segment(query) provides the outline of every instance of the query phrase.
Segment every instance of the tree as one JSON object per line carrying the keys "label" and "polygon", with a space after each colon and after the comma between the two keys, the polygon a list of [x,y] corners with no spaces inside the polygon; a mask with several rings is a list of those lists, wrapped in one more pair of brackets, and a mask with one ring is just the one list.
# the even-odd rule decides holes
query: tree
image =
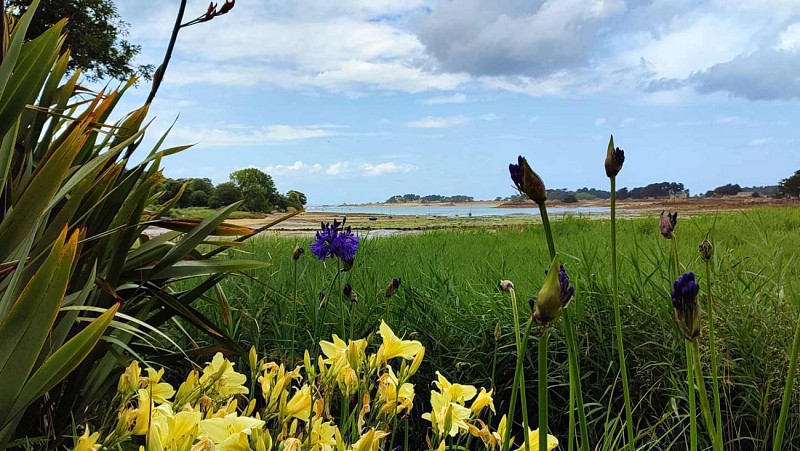
{"label": "tree", "polygon": [[225,182],[217,185],[216,188],[216,196],[220,205],[225,206],[230,205],[243,199],[243,192],[232,182]]}
{"label": "tree", "polygon": [[257,212],[268,212],[272,207],[277,206],[282,203],[282,196],[277,190],[271,176],[256,168],[246,168],[234,172],[230,174],[230,179],[241,191],[245,200],[244,206],[247,210]]}
{"label": "tree", "polygon": [[156,202],[162,204],[167,202],[176,196],[180,189],[182,185],[181,181],[169,178],[165,178],[159,185],[159,189],[163,191],[163,193]]}
{"label": "tree", "polygon": [[562,201],[562,202],[567,203],[575,203],[579,202],[579,201],[578,197],[574,194],[570,193],[566,195]]}
{"label": "tree", "polygon": [[305,194],[301,192],[295,190],[291,190],[287,192],[286,196],[291,203],[298,203],[301,207],[307,205],[307,198]]}
{"label": "tree", "polygon": [[[110,77],[118,79],[127,79],[135,75],[140,75],[149,78],[153,70],[153,65],[134,65],[133,60],[141,52],[141,47],[126,40],[129,24],[122,21],[112,0],[41,0],[28,31],[28,36],[37,36],[65,17],[70,18],[66,26],[66,45],[71,48],[71,58],[68,64],[70,70],[81,68],[88,77],[94,79]],[[11,0],[6,3],[17,20],[28,8],[33,0]]]}
{"label": "tree", "polygon": [[787,197],[796,197],[800,196],[800,169],[791,176],[787,178],[780,181],[779,186],[779,195]]}
{"label": "tree", "polygon": [[705,197],[709,197],[713,196],[715,197],[724,196],[734,196],[741,192],[742,188],[737,184],[725,184],[727,185],[720,186],[706,193]]}
{"label": "tree", "polygon": [[189,202],[189,206],[196,207],[208,207],[208,202],[209,196],[205,192],[200,190],[196,190],[191,192],[188,197]]}

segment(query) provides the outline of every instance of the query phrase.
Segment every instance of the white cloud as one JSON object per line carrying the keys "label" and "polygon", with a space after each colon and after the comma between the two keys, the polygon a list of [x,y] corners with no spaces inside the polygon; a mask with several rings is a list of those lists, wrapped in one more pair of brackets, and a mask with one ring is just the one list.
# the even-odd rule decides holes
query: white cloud
{"label": "white cloud", "polygon": [[621,127],[627,127],[631,125],[635,122],[635,119],[631,117],[626,117],[624,118],[623,118],[620,124]]}
{"label": "white cloud", "polygon": [[800,50],[800,23],[794,23],[787,27],[779,36],[777,48],[781,50]]}
{"label": "white cloud", "polygon": [[364,163],[361,167],[364,176],[377,176],[385,174],[408,172],[417,168],[410,164],[399,164],[394,162],[374,163]]}
{"label": "white cloud", "polygon": [[462,93],[457,93],[450,96],[440,96],[428,98],[423,100],[422,103],[426,105],[454,104],[458,104],[465,103],[467,99],[466,95]]}
{"label": "white cloud", "polygon": [[749,142],[748,145],[751,146],[762,146],[770,143],[773,140],[770,138],[757,138],[759,139],[754,139]]}
{"label": "white cloud", "polygon": [[307,164],[300,160],[290,165],[271,165],[263,168],[264,171],[271,175],[277,175],[277,176],[301,173],[314,174],[319,173],[323,167],[320,163]]}
{"label": "white cloud", "polygon": [[599,126],[605,124],[606,120],[606,118],[604,117],[600,117],[594,121],[594,125]]}
{"label": "white cloud", "polygon": [[732,125],[741,125],[746,124],[749,122],[748,118],[740,116],[725,116],[716,118],[714,122],[717,124]]}
{"label": "white cloud", "polygon": [[345,174],[343,173],[349,172],[350,168],[350,163],[346,161],[338,162],[329,165],[325,171],[325,174],[333,176],[340,175]]}
{"label": "white cloud", "polygon": [[335,129],[341,127],[328,125],[303,126],[273,125],[261,127],[252,127],[233,124],[220,127],[208,127],[194,126],[190,127],[178,126],[169,134],[172,139],[182,142],[197,142],[205,146],[246,146],[284,143],[294,141],[335,136],[342,133]]}
{"label": "white cloud", "polygon": [[487,114],[482,114],[479,118],[484,121],[494,121],[500,119],[500,116],[494,113],[485,113]]}
{"label": "white cloud", "polygon": [[441,117],[434,117],[430,116],[407,122],[406,126],[413,128],[446,128],[456,126],[464,125],[470,122],[470,118],[462,115],[457,116]]}

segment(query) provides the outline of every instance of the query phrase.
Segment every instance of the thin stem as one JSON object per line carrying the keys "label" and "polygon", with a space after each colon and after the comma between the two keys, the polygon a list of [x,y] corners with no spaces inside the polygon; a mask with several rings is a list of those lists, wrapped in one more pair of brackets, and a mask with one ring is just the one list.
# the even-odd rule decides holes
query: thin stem
{"label": "thin stem", "polygon": [[[580,444],[582,451],[589,451],[589,444],[588,423],[586,418],[582,393],[582,382],[580,374],[580,367],[578,361],[578,348],[570,309],[566,308],[563,312],[565,324],[565,336],[567,345],[569,368],[570,391],[569,410],[569,424],[570,450],[573,442],[575,418],[574,416],[575,404],[577,401],[578,418],[581,440]],[[548,245],[551,260],[555,258],[556,252],[552,231],[545,203],[538,203]]]}
{"label": "thin stem", "polygon": [[[539,339],[538,366],[538,387],[539,409],[539,439],[538,450],[547,450],[548,414],[548,396],[547,379],[548,375],[547,356],[548,346],[549,328],[545,326]],[[527,427],[525,433],[527,436]]]}
{"label": "thin stem", "polygon": [[295,351],[296,343],[295,343],[297,324],[297,306],[298,302],[297,297],[297,260],[294,260],[293,275],[293,299],[292,297],[293,305],[292,321],[291,334],[291,364],[294,365],[295,363]]}
{"label": "thin stem", "polygon": [[615,318],[615,330],[617,349],[622,377],[625,408],[626,420],[626,427],[628,438],[628,450],[635,451],[635,437],[633,432],[632,413],[627,371],[622,334],[621,318],[618,287],[617,258],[616,231],[616,186],[615,177],[610,177],[611,197],[611,205],[610,209],[611,221],[611,242],[612,264],[612,284],[613,302]]}
{"label": "thin stem", "polygon": [[[346,300],[342,291],[341,280],[339,278],[337,288],[338,296],[340,300],[339,305],[340,331],[341,336],[346,340],[347,340],[345,324],[343,304]],[[341,270],[341,260],[337,258],[337,275]]]}
{"label": "thin stem", "polygon": [[187,0],[181,0],[179,8],[167,48],[163,61],[156,70],[153,79],[153,83],[150,92],[147,97],[146,104],[151,104],[161,84],[168,65],[170,61],[181,25],[187,4]]}
{"label": "thin stem", "polygon": [[795,375],[798,364],[798,354],[800,354],[800,319],[798,319],[795,331],[788,370],[783,396],[781,410],[777,426],[776,434],[773,446],[773,451],[778,451],[782,449],[783,439],[791,401],[793,390]]}
{"label": "thin stem", "polygon": [[[491,380],[491,384],[492,388],[496,390],[496,375],[497,357],[499,342],[498,340],[495,340],[495,345],[493,355],[492,365]],[[491,409],[488,414],[487,425],[490,429],[492,425],[493,415]]]}
{"label": "thin stem", "polygon": [[[517,357],[516,361],[514,381],[512,385],[512,393],[509,405],[507,425],[503,442],[503,451],[508,451],[510,444],[510,440],[511,430],[513,426],[516,402],[517,396],[521,387],[522,389],[520,396],[522,399],[522,404],[526,407],[526,394],[524,388],[523,364],[527,346],[528,339],[533,322],[532,318],[528,321],[523,338],[520,334],[518,311],[516,295],[513,288],[509,290],[511,296],[513,320],[515,331],[515,340],[517,347]],[[523,407],[523,425],[527,428],[527,413]],[[524,440],[527,446],[528,440],[527,429],[524,432]]]}
{"label": "thin stem", "polygon": [[713,298],[711,272],[711,264],[709,260],[705,262],[706,275],[707,309],[709,320],[709,341],[712,372],[712,386],[714,394],[715,414],[715,425],[718,437],[717,439],[721,447],[723,443],[723,437],[720,394],[719,387],[719,375],[717,359],[715,332],[715,320],[713,306]]}
{"label": "thin stem", "polygon": [[693,353],[695,375],[697,380],[697,387],[699,391],[699,399],[704,420],[715,451],[722,451],[721,443],[717,435],[708,399],[708,395],[705,387],[705,383],[702,372],[702,365],[700,359],[700,353],[698,341],[695,339],[691,341]]}
{"label": "thin stem", "polygon": [[689,340],[685,340],[685,347],[687,366],[687,383],[689,408],[690,430],[690,447],[691,451],[696,451],[698,448],[697,427],[696,420],[696,407],[695,394],[693,364],[692,349]]}

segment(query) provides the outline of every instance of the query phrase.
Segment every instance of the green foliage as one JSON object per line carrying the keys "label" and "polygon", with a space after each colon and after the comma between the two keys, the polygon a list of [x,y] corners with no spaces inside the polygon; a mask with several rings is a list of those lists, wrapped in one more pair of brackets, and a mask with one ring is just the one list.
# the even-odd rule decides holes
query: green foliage
{"label": "green foliage", "polygon": [[713,197],[730,196],[734,196],[743,190],[739,184],[727,184],[718,187],[705,193],[705,197]]}
{"label": "green foliage", "polygon": [[[451,231],[362,240],[356,263],[347,280],[359,294],[353,334],[365,337],[383,317],[399,335],[411,333],[426,346],[426,361],[420,370],[420,379],[433,378],[433,370],[451,369],[443,374],[477,385],[490,385],[494,326],[499,322],[502,330],[497,366],[497,405],[507,405],[514,365],[512,321],[508,298],[496,289],[498,279],[512,279],[522,300],[537,294],[549,257],[541,225],[521,227]],[[704,271],[696,248],[712,227],[717,252],[712,263],[715,276],[715,316],[723,392],[723,425],[727,450],[763,449],[770,442],[777,421],[791,338],[800,310],[796,291],[800,268],[796,264],[800,215],[795,209],[761,208],[745,212],[687,217],[676,230],[685,271]],[[643,436],[636,443],[645,449],[684,449],[688,420],[684,412],[687,395],[682,338],[675,327],[669,290],[673,279],[669,264],[671,243],[660,237],[657,217],[619,221],[620,297],[637,432]],[[609,388],[620,380],[612,340],[614,323],[610,295],[608,221],[568,217],[551,223],[564,263],[576,287],[576,295],[570,304],[580,350],[580,363],[592,445],[606,443],[606,449],[621,449],[614,446],[620,425],[615,419],[622,406],[622,393]],[[270,358],[285,359],[292,353],[291,329],[292,253],[295,245],[307,246],[309,239],[261,238],[242,249],[273,264],[258,282],[239,279],[221,283],[226,293],[232,293],[233,323],[238,328],[242,340],[272,353]],[[562,439],[567,431],[568,370],[563,325],[560,321],[551,333],[549,356],[551,432]],[[308,255],[298,261],[300,313],[294,353],[299,356],[312,340],[303,333],[313,317],[313,299],[329,286],[333,271]],[[784,444],[788,450],[800,447],[800,411],[790,409]],[[338,333],[338,295],[334,293],[322,336]],[[530,353],[526,373],[529,400],[536,398],[535,353]],[[403,285],[391,300],[382,297],[387,283],[394,277],[402,277]],[[419,422],[410,436],[424,437],[425,423]],[[534,330],[530,346],[534,349],[538,331]],[[418,397],[428,396],[419,385]],[[796,385],[794,399],[800,395]]]}
{"label": "green foliage", "polygon": [[[68,64],[68,71],[82,69],[85,75],[95,79],[110,77],[123,80],[139,74],[149,77],[153,70],[152,65],[134,65],[134,59],[141,52],[141,47],[124,39],[128,32],[128,24],[122,21],[112,0],[42,0],[30,26],[28,36],[39,36],[64,18],[70,18],[64,29],[66,36],[66,46],[71,49],[71,58]],[[6,3],[17,19],[30,7],[32,0],[10,0]]]}
{"label": "green foliage", "polygon": [[800,196],[800,169],[791,176],[787,178],[782,180],[779,184],[779,192],[781,196],[790,197],[796,197]]}
{"label": "green foliage", "polygon": [[267,212],[280,204],[285,202],[282,197],[278,192],[271,176],[256,168],[245,168],[234,172],[230,174],[230,179],[242,193],[244,198],[244,206],[248,211],[257,212]]}
{"label": "green foliage", "polygon": [[[214,213],[202,221],[167,221],[157,219],[178,200],[174,197],[154,211],[145,210],[161,195],[161,159],[187,147],[161,149],[165,136],[133,165],[127,152],[142,142],[147,105],[128,114],[115,124],[106,123],[130,82],[119,89],[92,93],[77,84],[79,73],[67,77],[69,55],[58,55],[64,42],[63,21],[31,41],[22,42],[31,17],[30,12],[21,18],[2,51],[5,57],[0,65],[0,278],[0,376],[5,381],[0,389],[0,449],[16,437],[55,437],[47,448],[58,448],[74,422],[81,423],[116,385],[117,371],[133,354],[151,361],[182,351],[157,328],[168,322],[182,321],[181,332],[208,335],[208,341],[235,353],[241,350],[224,329],[196,310],[193,304],[227,274],[265,267],[263,262],[215,260],[211,257],[237,244],[226,240],[206,246],[210,235],[249,235],[253,230],[223,223],[237,203]],[[153,224],[173,231],[152,238],[144,232]],[[178,281],[195,280],[199,288],[187,292],[175,287]]]}
{"label": "green foliage", "polygon": [[235,183],[231,182],[226,182],[216,185],[216,195],[221,205],[229,205],[233,203],[238,202],[244,198],[241,190],[237,187]]}

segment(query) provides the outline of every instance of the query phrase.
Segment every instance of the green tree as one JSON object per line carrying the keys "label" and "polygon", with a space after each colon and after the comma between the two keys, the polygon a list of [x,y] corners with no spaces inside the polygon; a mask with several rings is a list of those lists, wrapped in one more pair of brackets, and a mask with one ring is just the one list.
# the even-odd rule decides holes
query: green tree
{"label": "green tree", "polygon": [[779,186],[779,195],[787,197],[796,197],[800,196],[800,169],[791,176],[787,178],[780,181]]}
{"label": "green tree", "polygon": [[[149,79],[153,69],[153,65],[136,65],[132,62],[140,52],[141,47],[126,40],[129,24],[121,20],[113,0],[41,0],[28,31],[28,36],[38,36],[65,17],[70,18],[66,28],[66,46],[71,48],[71,58],[68,65],[69,70],[81,68],[88,77],[95,79],[110,77],[118,79],[126,79],[137,74]],[[6,5],[17,20],[28,8],[33,0],[9,0]]]}
{"label": "green tree", "polygon": [[230,179],[239,189],[242,193],[245,201],[244,205],[247,210],[257,212],[268,212],[273,206],[277,206],[282,202],[281,195],[277,190],[271,176],[256,168],[245,168],[234,172],[230,174]]}
{"label": "green tree", "polygon": [[209,197],[206,192],[199,190],[195,190],[197,191],[193,191],[187,196],[189,200],[189,206],[196,207],[208,207],[208,201]]}
{"label": "green tree", "polygon": [[301,208],[305,207],[307,202],[306,195],[299,191],[291,190],[286,194],[286,198],[290,206],[297,208]]}
{"label": "green tree", "polygon": [[158,189],[163,192],[157,201],[159,204],[163,204],[176,196],[180,189],[182,185],[181,181],[169,178],[165,178],[159,185]]}
{"label": "green tree", "polygon": [[230,205],[243,199],[243,195],[241,191],[234,182],[226,182],[216,185],[216,196],[220,205],[225,206]]}

